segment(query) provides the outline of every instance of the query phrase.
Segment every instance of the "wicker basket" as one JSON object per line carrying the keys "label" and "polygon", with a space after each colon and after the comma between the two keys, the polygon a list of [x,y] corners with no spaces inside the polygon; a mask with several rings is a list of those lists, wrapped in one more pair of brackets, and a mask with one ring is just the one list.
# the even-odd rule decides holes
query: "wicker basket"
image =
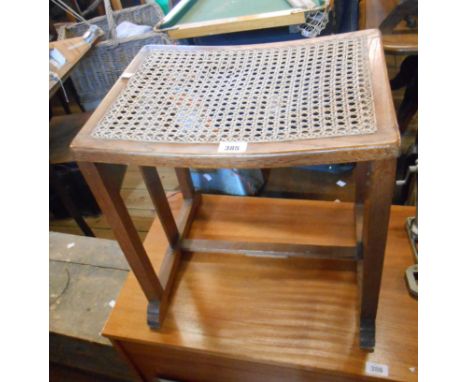
{"label": "wicker basket", "polygon": [[[106,32],[104,36],[85,57],[81,60],[72,72],[71,77],[80,98],[80,102],[87,111],[95,108],[107,93],[133,58],[144,45],[153,44],[173,44],[166,34],[153,31],[140,35],[122,39],[111,39],[112,31],[111,29],[123,21],[129,21],[136,24],[154,26],[164,17],[163,12],[157,4],[146,4],[115,11],[110,15],[97,17],[88,21],[90,23],[96,25]],[[65,26],[59,30],[59,39],[71,38],[83,35],[89,27],[86,23],[78,23]],[[108,22],[108,16],[112,16],[113,22]]]}

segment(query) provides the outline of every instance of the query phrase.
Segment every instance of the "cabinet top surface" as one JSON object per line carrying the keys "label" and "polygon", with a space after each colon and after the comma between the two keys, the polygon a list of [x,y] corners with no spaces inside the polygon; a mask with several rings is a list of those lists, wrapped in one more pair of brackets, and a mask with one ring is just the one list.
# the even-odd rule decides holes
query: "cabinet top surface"
{"label": "cabinet top surface", "polygon": [[[358,319],[359,300],[354,263],[294,258],[265,258],[250,256],[195,253],[184,255],[177,273],[167,315],[161,330],[151,330],[146,323],[147,301],[132,272],[122,288],[120,295],[103,331],[104,335],[126,343],[141,344],[162,352],[177,349],[181,352],[181,362],[196,352],[209,361],[220,356],[232,360],[247,360],[257,367],[264,364],[285,366],[298,370],[324,370],[336,376],[336,380],[366,380],[365,363],[387,364],[391,381],[417,381],[417,373],[410,371],[418,366],[417,301],[408,294],[404,278],[405,269],[414,263],[411,247],[405,229],[406,217],[415,215],[415,207],[393,206],[391,215],[376,325],[376,346],[373,354],[360,350]],[[325,245],[348,245],[354,242],[353,204],[301,200],[203,195],[203,201],[187,237],[230,241],[239,239],[256,242],[292,242]],[[157,218],[147,236],[144,244],[154,268],[159,271],[166,251],[167,241]],[[169,201],[175,214],[179,213],[183,198],[177,193]],[[347,379],[338,377],[343,375],[355,377]]]}
{"label": "cabinet top surface", "polygon": [[[107,154],[109,162],[114,162],[113,156],[125,157],[130,164],[140,156],[151,158],[161,165],[161,160],[183,161],[181,157],[189,155],[203,168],[204,161],[214,165],[241,153],[220,153],[217,148],[221,142],[243,142],[242,158],[251,164],[250,156],[268,156],[274,161],[281,155],[293,154],[305,158],[327,151],[385,148],[380,157],[394,156],[399,144],[399,139],[380,39],[379,31],[370,30],[361,32],[283,43],[222,47],[202,47],[166,45],[144,47],[114,86],[77,137],[72,146],[79,157],[87,160],[86,154]],[[349,160],[360,160],[360,156]]]}

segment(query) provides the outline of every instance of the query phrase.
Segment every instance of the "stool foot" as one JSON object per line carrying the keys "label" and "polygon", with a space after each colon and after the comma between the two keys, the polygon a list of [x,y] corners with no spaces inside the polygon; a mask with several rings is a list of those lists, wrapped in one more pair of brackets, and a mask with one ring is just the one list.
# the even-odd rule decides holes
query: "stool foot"
{"label": "stool foot", "polygon": [[360,329],[360,348],[369,351],[373,352],[375,345],[375,321],[371,320],[361,320]]}
{"label": "stool foot", "polygon": [[160,315],[160,301],[150,301],[148,302],[147,311],[147,322],[148,326],[152,329],[160,329],[161,324]]}

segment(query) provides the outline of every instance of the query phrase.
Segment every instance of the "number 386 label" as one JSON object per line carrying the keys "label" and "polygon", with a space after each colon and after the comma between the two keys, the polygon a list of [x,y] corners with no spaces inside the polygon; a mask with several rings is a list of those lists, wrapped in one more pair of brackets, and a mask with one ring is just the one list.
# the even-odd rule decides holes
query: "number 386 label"
{"label": "number 386 label", "polygon": [[234,142],[221,142],[218,147],[218,152],[223,153],[242,153],[246,151],[247,147],[247,142],[243,141],[238,141]]}
{"label": "number 386 label", "polygon": [[375,363],[367,361],[365,366],[365,370],[366,374],[378,376],[382,376],[387,377],[389,376],[389,369],[388,365]]}

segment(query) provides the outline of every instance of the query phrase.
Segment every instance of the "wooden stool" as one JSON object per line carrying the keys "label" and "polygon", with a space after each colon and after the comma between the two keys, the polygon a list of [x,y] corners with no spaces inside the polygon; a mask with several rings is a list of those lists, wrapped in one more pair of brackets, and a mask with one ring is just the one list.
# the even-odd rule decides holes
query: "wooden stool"
{"label": "wooden stool", "polygon": [[[370,30],[315,39],[252,46],[220,47],[148,46],[141,50],[72,143],[72,148],[82,171],[115,233],[119,243],[148,300],[147,325],[156,329],[162,325],[167,308],[171,286],[180,258],[184,252],[206,252],[279,256],[298,256],[352,260],[358,262],[360,297],[360,343],[362,348],[373,349],[375,342],[375,321],[395,173],[395,159],[398,154],[400,141],[379,31]],[[290,243],[216,241],[187,238],[192,220],[203,197],[193,189],[188,168],[269,168],[357,161],[356,224],[356,246],[326,246]],[[159,270],[153,269],[145,249],[130,218],[114,178],[130,163],[139,166],[169,243],[164,260]],[[157,165],[175,167],[185,204],[177,221],[172,215],[156,169]]]}

